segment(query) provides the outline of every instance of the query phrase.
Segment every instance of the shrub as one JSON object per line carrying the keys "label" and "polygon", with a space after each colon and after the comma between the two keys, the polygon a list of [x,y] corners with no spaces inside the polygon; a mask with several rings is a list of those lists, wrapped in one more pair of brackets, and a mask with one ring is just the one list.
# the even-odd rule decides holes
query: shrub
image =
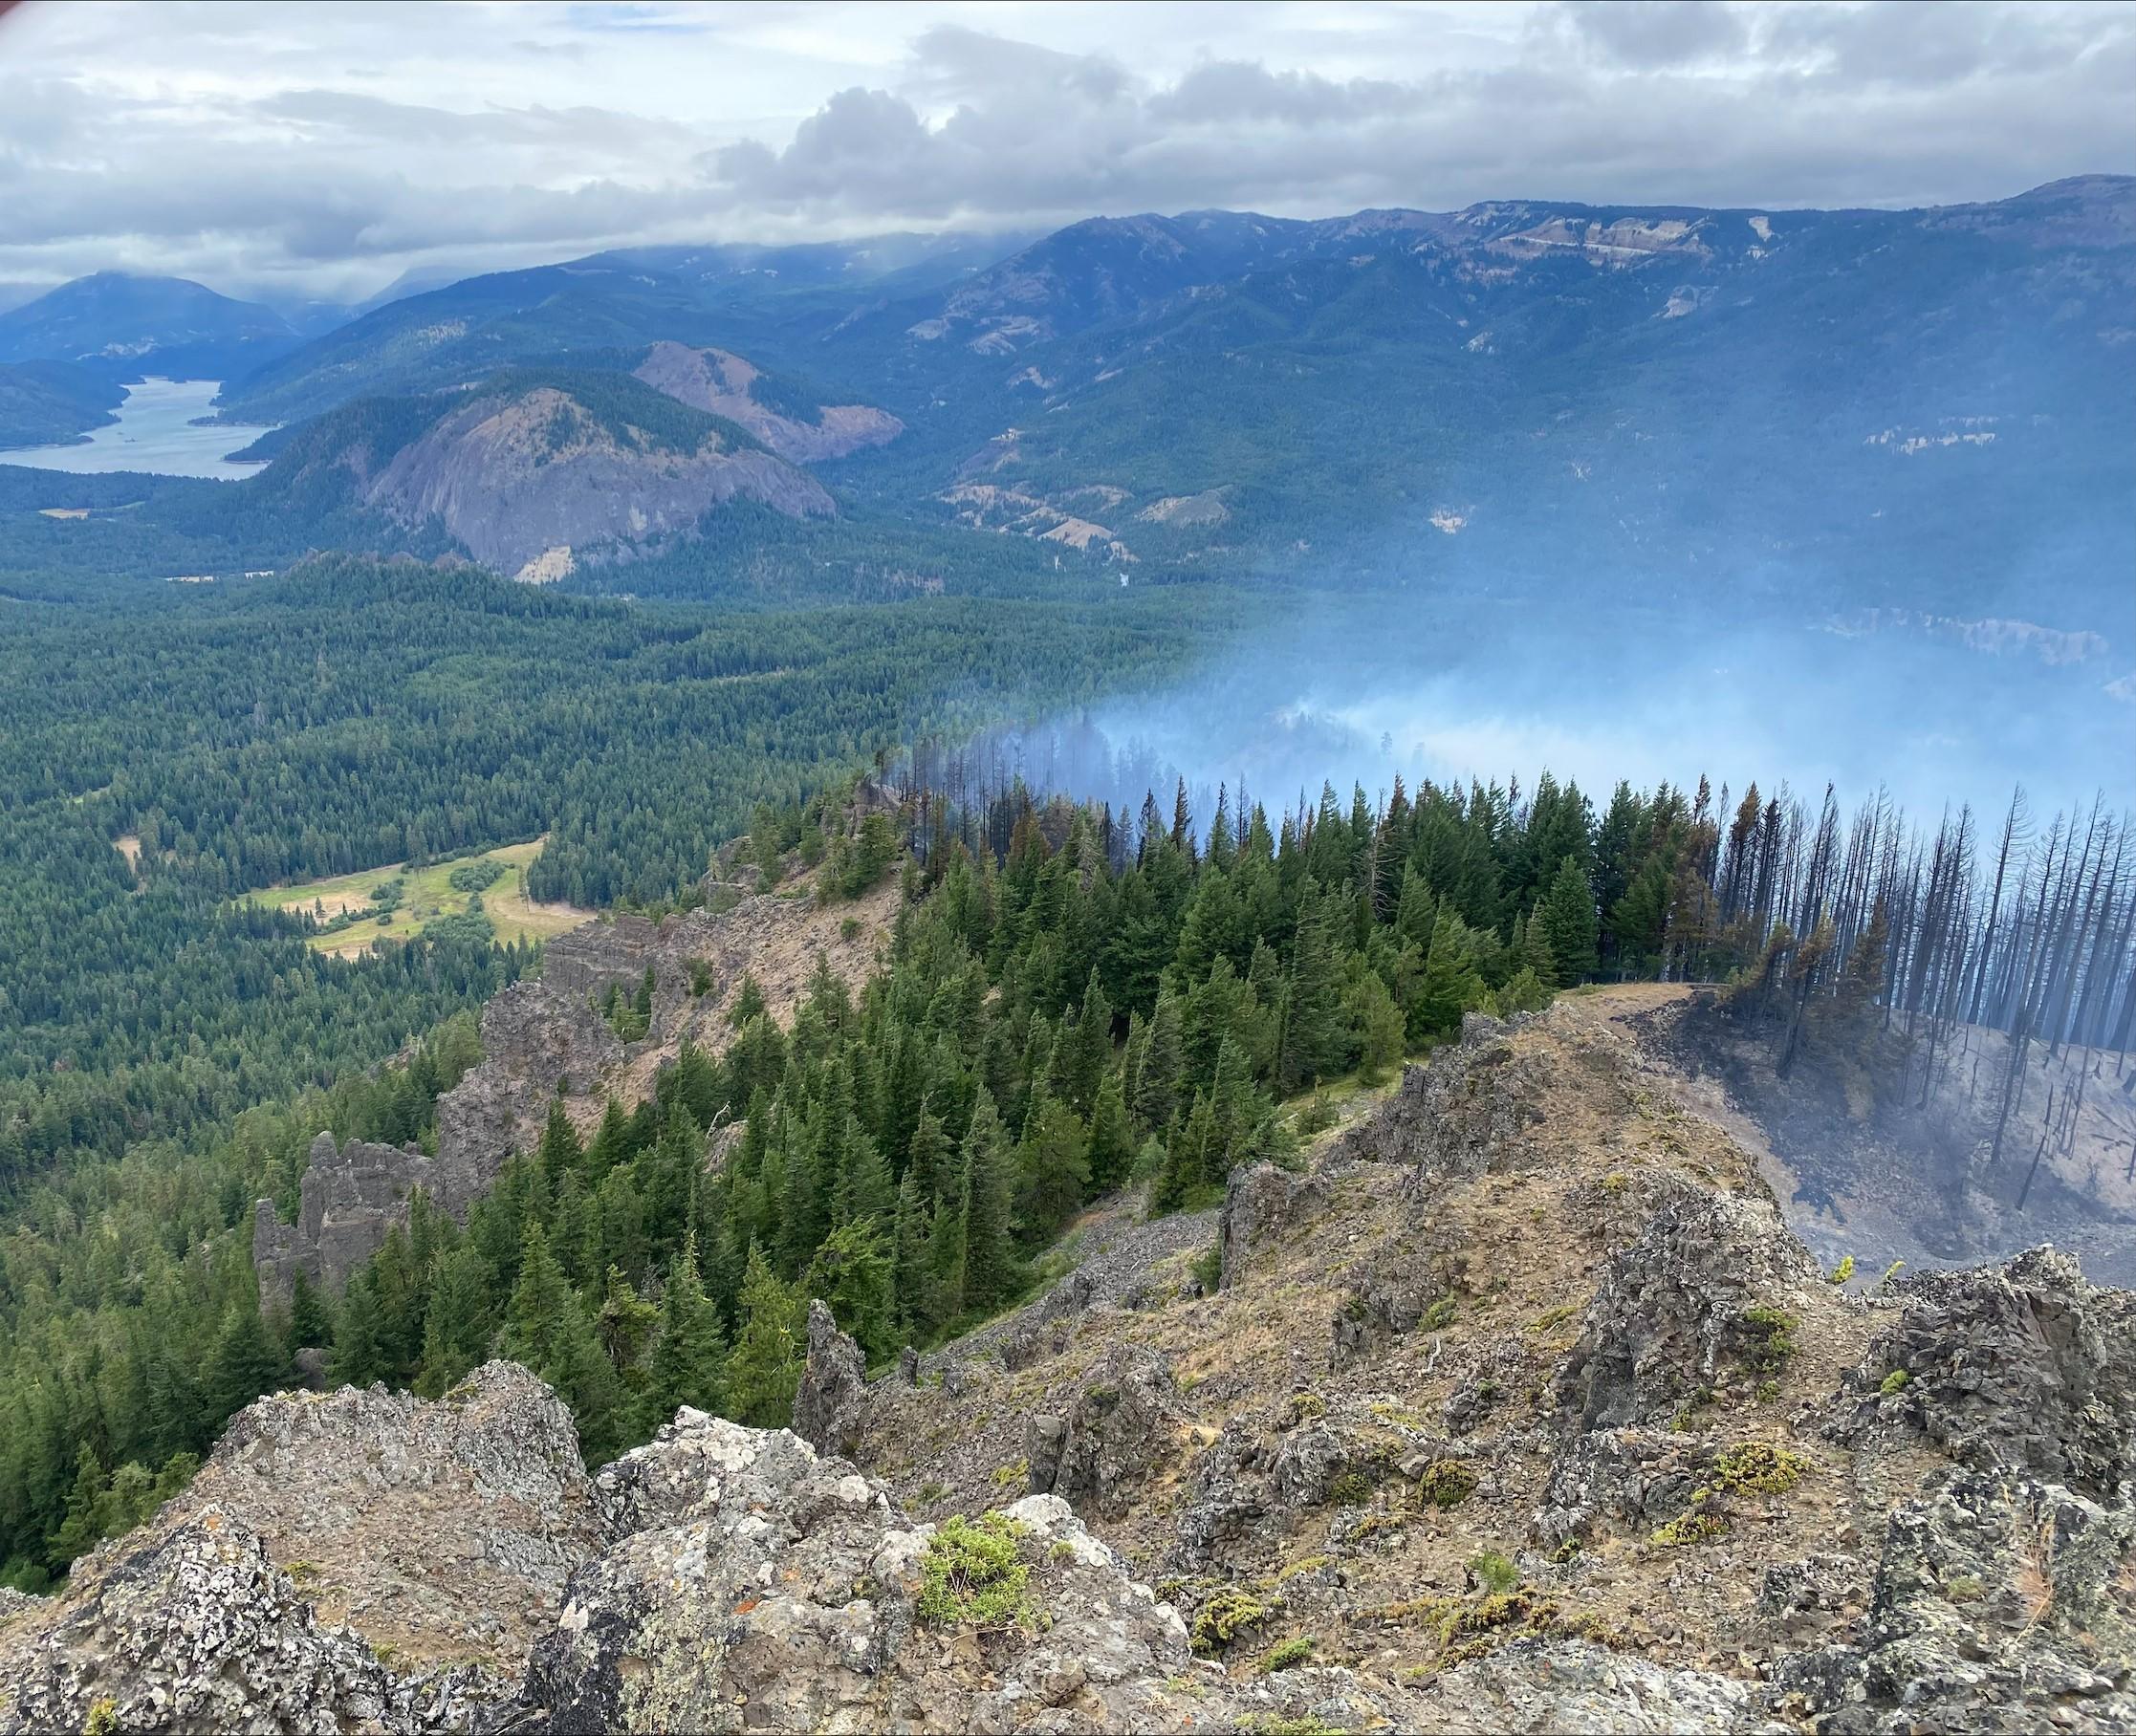
{"label": "shrub", "polygon": [[1319,1393],[1307,1391],[1293,1394],[1287,1405],[1288,1425],[1295,1426],[1300,1423],[1324,1418],[1329,1410],[1325,1400]]}
{"label": "shrub", "polygon": [[1315,1641],[1312,1636],[1299,1636],[1280,1642],[1270,1649],[1261,1660],[1260,1668],[1263,1673],[1275,1673],[1309,1661],[1313,1654]]}
{"label": "shrub", "polygon": [[1894,1396],[1903,1390],[1910,1381],[1910,1374],[1903,1368],[1892,1371],[1880,1382],[1879,1391],[1883,1396]]}
{"label": "shrub", "polygon": [[1764,1306],[1755,1306],[1745,1311],[1742,1319],[1754,1339],[1748,1355],[1755,1365],[1767,1373],[1777,1374],[1795,1349],[1793,1334],[1800,1323],[1796,1316],[1782,1310]]}
{"label": "shrub", "polygon": [[1028,1594],[1029,1569],[1019,1558],[1018,1540],[1024,1529],[998,1512],[988,1512],[973,1522],[959,1513],[945,1521],[928,1542],[922,1559],[918,1615],[938,1624],[1001,1628],[1029,1620],[1034,1613]]}
{"label": "shrub", "polygon": [[1455,1298],[1449,1294],[1435,1301],[1425,1311],[1420,1323],[1423,1330],[1431,1331],[1441,1330],[1453,1324],[1457,1317],[1458,1310]]}
{"label": "shrub", "polygon": [[1851,1280],[1854,1275],[1856,1268],[1856,1258],[1850,1253],[1844,1256],[1829,1275],[1829,1282],[1835,1286],[1842,1286]]}
{"label": "shrub", "polygon": [[1727,1523],[1718,1516],[1694,1508],[1654,1530],[1649,1541],[1660,1547],[1682,1547],[1701,1542],[1728,1531]]}
{"label": "shrub", "polygon": [[1239,1633],[1265,1620],[1270,1613],[1268,1606],[1236,1585],[1221,1587],[1210,1595],[1196,1614],[1189,1633],[1194,1649],[1212,1652],[1230,1643]]}
{"label": "shrub", "polygon": [[476,894],[486,891],[505,875],[506,865],[493,857],[485,857],[457,863],[450,871],[447,878],[448,887],[457,892]]}
{"label": "shrub", "polygon": [[1471,1559],[1468,1565],[1479,1583],[1495,1595],[1510,1593],[1519,1582],[1520,1575],[1517,1567],[1508,1556],[1494,1551],[1485,1551]]}
{"label": "shrub", "polygon": [[1221,1279],[1221,1245],[1213,1242],[1206,1250],[1196,1256],[1190,1267],[1191,1275],[1203,1293],[1209,1295],[1216,1294]]}
{"label": "shrub", "polygon": [[1455,1460],[1437,1460],[1428,1465],[1418,1479],[1414,1488],[1414,1498],[1418,1504],[1446,1510],[1458,1506],[1473,1493],[1478,1484],[1478,1475],[1468,1465]]}
{"label": "shrub", "polygon": [[1719,1487],[1730,1492],[1781,1493],[1793,1487],[1810,1468],[1810,1461],[1791,1449],[1763,1442],[1746,1442],[1723,1450],[1715,1459],[1714,1481]]}
{"label": "shrub", "polygon": [[1347,1470],[1331,1480],[1328,1489],[1328,1499],[1337,1505],[1351,1506],[1361,1505],[1370,1499],[1372,1488],[1370,1481],[1362,1473],[1356,1470]]}

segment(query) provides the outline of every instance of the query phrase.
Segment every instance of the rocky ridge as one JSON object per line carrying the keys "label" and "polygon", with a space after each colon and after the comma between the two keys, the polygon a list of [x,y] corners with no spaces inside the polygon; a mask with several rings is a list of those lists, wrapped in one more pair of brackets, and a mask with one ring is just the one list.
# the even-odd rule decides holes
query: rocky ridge
{"label": "rocky ridge", "polygon": [[[511,986],[485,1005],[480,1024],[484,1059],[438,1100],[436,1157],[319,1134],[311,1148],[295,1223],[284,1224],[270,1199],[255,1207],[253,1256],[265,1301],[285,1300],[297,1271],[329,1290],[338,1289],[407,1217],[409,1198],[419,1185],[457,1219],[489,1189],[513,1153],[531,1150],[558,1095],[583,1132],[594,1128],[611,1094],[628,1109],[650,1096],[659,1071],[689,1041],[710,1053],[722,1052],[732,1034],[727,1017],[745,976],[754,975],[774,1018],[790,1018],[820,953],[835,975],[851,983],[866,976],[893,914],[895,886],[838,907],[818,906],[810,897],[754,893],[735,884],[726,900],[657,921],[622,912],[582,924],[547,944],[540,975]],[[625,1044],[599,1009],[610,987],[635,995],[650,968],[654,978],[652,1016],[644,1037]]]}
{"label": "rocky ridge", "polygon": [[[0,1728],[204,1723],[378,1730],[958,1729],[1963,1731],[2136,1728],[2136,1297],[2093,1286],[2056,1252],[1860,1291],[1832,1283],[1788,1232],[1749,1152],[1685,1104],[1667,1066],[1605,993],[1505,1026],[1478,1020],[1359,1125],[1323,1140],[1308,1172],[1234,1175],[1213,1279],[1193,1248],[1085,1230],[1099,1278],[1069,1279],[975,1355],[911,1356],[874,1382],[826,1313],[813,1319],[796,1432],[753,1430],[691,1411],[588,1483],[554,1400],[519,1370],[494,1363],[437,1405],[374,1393],[266,1400],[244,1414],[189,1495],[86,1560],[62,1598],[0,1607]],[[360,1542],[396,1534],[428,1542],[380,1564]],[[1140,1278],[1104,1263],[1126,1248],[1145,1256]],[[514,1599],[524,1620],[484,1630]]]}

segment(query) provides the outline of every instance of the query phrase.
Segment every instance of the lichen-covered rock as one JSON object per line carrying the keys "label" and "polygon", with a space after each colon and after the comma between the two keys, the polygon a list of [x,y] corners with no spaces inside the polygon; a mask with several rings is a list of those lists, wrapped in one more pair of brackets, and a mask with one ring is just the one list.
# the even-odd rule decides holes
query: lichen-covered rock
{"label": "lichen-covered rock", "polygon": [[1604,1429],[1575,1437],[1553,1461],[1543,1508],[1537,1513],[1532,1532],[1537,1542],[1548,1548],[1594,1540],[1606,1526],[1643,1533],[1685,1509],[1692,1492],[1707,1482],[1715,1458],[1711,1442],[1675,1432],[1642,1428]]}
{"label": "lichen-covered rock", "polygon": [[1032,1492],[1059,1494],[1079,1512],[1118,1514],[1131,1490],[1168,1464],[1178,1453],[1188,1422],[1168,1365],[1161,1354],[1128,1345],[1114,1345],[1090,1374],[1055,1438],[1036,1418],[1027,1435]]}
{"label": "lichen-covered rock", "polygon": [[1784,1729],[1757,1712],[1753,1684],[1706,1671],[1667,1667],[1579,1641],[1522,1639],[1432,1676],[1422,1691],[1423,1723],[1412,1726],[1465,1736],[1691,1736],[1692,1732],[1778,1731]]}
{"label": "lichen-covered rock", "polygon": [[[788,1432],[760,1432],[687,1412],[601,1476],[618,1532],[614,1544],[572,1577],[555,1633],[537,1648],[516,1729],[552,1732],[683,1730],[1124,1730],[1226,1727],[1273,1696],[1237,1690],[1195,1663],[1179,1613],[1127,1577],[1121,1560],[1054,1495],[1030,1495],[990,1521],[985,1534],[1002,1548],[982,1588],[999,1594],[980,1616],[960,1599],[979,1582],[953,1576],[957,1543],[907,1519],[878,1484]],[[1342,1692],[1384,1720],[1401,1711],[1401,1699],[1336,1672]]]}
{"label": "lichen-covered rock", "polygon": [[1434,1052],[1427,1066],[1406,1068],[1400,1087],[1380,1113],[1343,1138],[1335,1148],[1337,1158],[1409,1164],[1406,1188],[1422,1195],[1442,1181],[1471,1176],[1519,1161],[1519,1136],[1544,1118],[1539,1102],[1545,1081],[1534,1061],[1520,1053],[1511,1040],[1533,1014],[1502,1022],[1473,1011],[1464,1016],[1460,1040]]}
{"label": "lichen-covered rock", "polygon": [[377,1388],[264,1398],[234,1417],[205,1467],[172,1510],[214,1507],[261,1538],[276,1562],[297,1575],[323,1617],[348,1622],[404,1666],[469,1660],[504,1672],[516,1672],[572,1570],[598,1548],[604,1535],[568,1410],[546,1385],[519,1365],[501,1361],[482,1367],[436,1402]]}
{"label": "lichen-covered rock", "polygon": [[211,1506],[102,1547],[76,1565],[64,1597],[0,1627],[0,1731],[31,1733],[93,1730],[267,1730],[333,1733],[355,1729],[410,1729],[413,1720],[382,1664],[355,1635],[316,1624],[311,1609],[248,1527]]}
{"label": "lichen-covered rock", "polygon": [[1693,1394],[1736,1372],[1754,1377],[1776,1369],[1785,1357],[1798,1294],[1822,1279],[1807,1252],[1765,1198],[1727,1195],[1685,1184],[1652,1215],[1634,1243],[1611,1252],[1578,1339],[1556,1378],[1556,1400],[1567,1435],[1668,1421]]}
{"label": "lichen-covered rock", "polygon": [[1858,1640],[1783,1659],[1774,1674],[1783,1711],[1811,1716],[1820,1733],[1905,1731],[1998,1732],[2060,1727],[2100,1730],[2136,1729],[2136,1521],[2125,1508],[2110,1511],[2068,1489],[2016,1474],[1952,1470],[1891,1514],[1867,1621]]}
{"label": "lichen-covered rock", "polygon": [[857,1342],[838,1327],[829,1308],[819,1300],[812,1300],[808,1309],[806,1363],[794,1400],[792,1424],[794,1431],[820,1451],[843,1454],[858,1424],[860,1407],[865,1402],[865,1358]]}
{"label": "lichen-covered rock", "polygon": [[1319,1173],[1297,1175],[1270,1162],[1235,1168],[1228,1178],[1225,1199],[1218,1218],[1219,1284],[1226,1289],[1237,1283],[1255,1259],[1327,1204],[1327,1185]]}
{"label": "lichen-covered rock", "polygon": [[1434,1310],[1451,1310],[1468,1282],[1470,1251],[1428,1219],[1406,1229],[1362,1260],[1346,1284],[1346,1293],[1331,1313],[1329,1331],[1330,1361],[1337,1365],[1368,1357],[1403,1335],[1433,1322]]}
{"label": "lichen-covered rock", "polygon": [[2041,1247],[1999,1267],[1923,1274],[1897,1286],[1905,1309],[1897,1324],[1877,1339],[1842,1392],[1842,1410],[1826,1432],[1851,1443],[1894,1425],[1922,1431],[1954,1457],[1978,1467],[2011,1466],[2110,1501],[2122,1485],[2136,1479],[2136,1292],[2092,1287],[2071,1256]]}

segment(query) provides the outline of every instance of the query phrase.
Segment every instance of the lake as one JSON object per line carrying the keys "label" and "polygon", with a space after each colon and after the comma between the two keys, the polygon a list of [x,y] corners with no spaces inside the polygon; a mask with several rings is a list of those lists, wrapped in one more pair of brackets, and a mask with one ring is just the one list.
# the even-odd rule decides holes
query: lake
{"label": "lake", "polygon": [[150,380],[129,387],[115,423],[96,429],[83,444],[0,450],[0,464],[75,473],[135,472],[235,481],[258,473],[259,463],[232,464],[225,455],[248,445],[265,430],[236,425],[194,426],[195,420],[211,414],[220,381]]}

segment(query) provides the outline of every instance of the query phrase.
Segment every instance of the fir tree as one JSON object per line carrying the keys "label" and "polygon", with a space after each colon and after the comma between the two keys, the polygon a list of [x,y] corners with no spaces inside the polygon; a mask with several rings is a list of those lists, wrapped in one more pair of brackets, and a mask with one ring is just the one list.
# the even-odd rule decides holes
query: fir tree
{"label": "fir tree", "polygon": [[663,1291],[645,1382],[639,1400],[638,1428],[644,1435],[673,1419],[678,1408],[686,1404],[716,1415],[724,1409],[727,1396],[727,1347],[716,1309],[705,1293],[698,1271],[694,1236],[689,1236],[671,1266]]}
{"label": "fir tree", "polygon": [[975,1105],[963,1149],[963,1184],[960,1207],[963,1224],[963,1269],[962,1299],[965,1308],[992,1308],[1013,1292],[1019,1278],[1012,1240],[1012,1186],[999,1120],[990,1097],[982,1096]]}
{"label": "fir tree", "polygon": [[738,1300],[740,1322],[728,1368],[729,1401],[736,1420],[759,1427],[782,1427],[790,1423],[794,1400],[805,1360],[806,1302],[796,1290],[780,1282],[758,1248],[752,1246]]}
{"label": "fir tree", "polygon": [[1107,1069],[1099,1087],[1090,1123],[1088,1147],[1089,1191],[1093,1197],[1115,1190],[1125,1183],[1135,1158],[1135,1143],[1119,1072]]}
{"label": "fir tree", "polygon": [[424,1348],[415,1390],[428,1397],[438,1398],[484,1359],[493,1328],[489,1273],[477,1251],[465,1245],[441,1254],[432,1267],[425,1315]]}
{"label": "fir tree", "polygon": [[1537,913],[1554,963],[1556,982],[1566,987],[1587,981],[1599,967],[1597,942],[1599,925],[1594,893],[1577,860],[1569,857],[1562,860]]}

